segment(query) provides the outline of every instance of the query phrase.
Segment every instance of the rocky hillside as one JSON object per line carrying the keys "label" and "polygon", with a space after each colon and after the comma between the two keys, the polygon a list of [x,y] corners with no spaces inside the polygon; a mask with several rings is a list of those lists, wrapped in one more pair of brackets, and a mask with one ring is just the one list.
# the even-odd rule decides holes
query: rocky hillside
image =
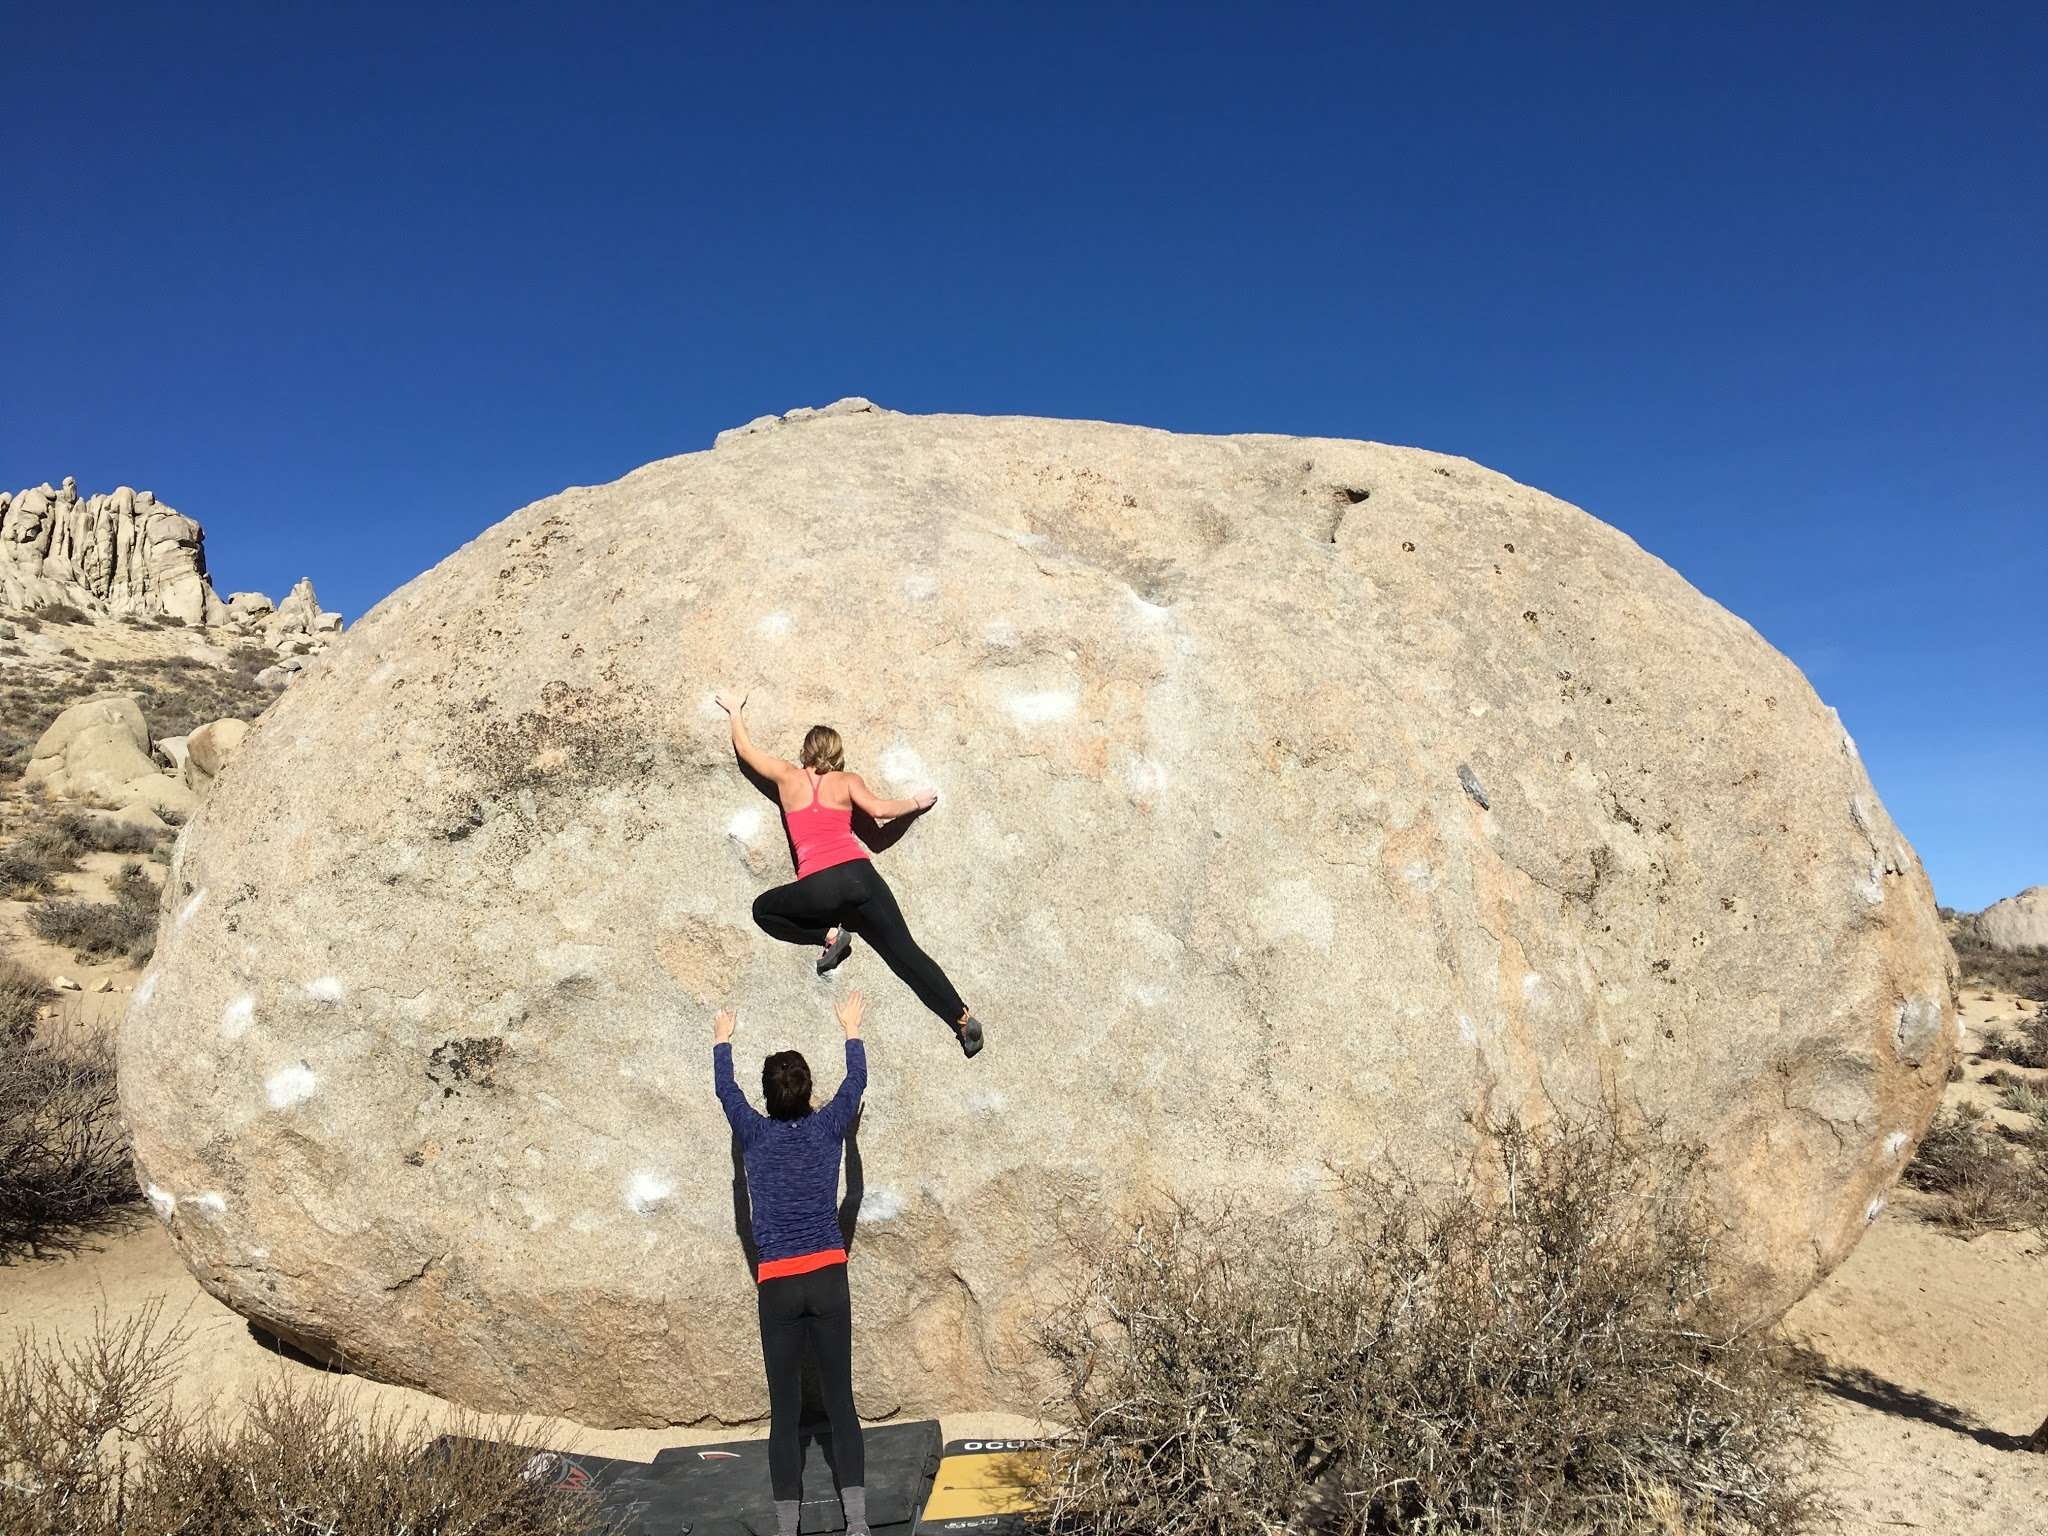
{"label": "rocky hillside", "polygon": [[218,597],[207,573],[201,524],[158,502],[153,492],[125,487],[83,498],[69,475],[58,488],[47,484],[0,495],[0,609],[31,610],[72,607],[94,616],[173,620],[259,634],[273,646],[288,635],[338,633],[343,622],[341,614],[321,611],[309,580],[301,579],[281,606],[254,591]]}

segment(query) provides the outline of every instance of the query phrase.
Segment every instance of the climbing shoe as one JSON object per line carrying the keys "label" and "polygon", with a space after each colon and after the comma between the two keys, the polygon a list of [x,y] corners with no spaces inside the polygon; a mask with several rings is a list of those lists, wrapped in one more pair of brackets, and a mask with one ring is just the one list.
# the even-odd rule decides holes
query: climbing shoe
{"label": "climbing shoe", "polygon": [[829,973],[845,960],[850,953],[852,940],[848,930],[841,926],[838,938],[823,949],[816,962],[816,972],[821,977]]}
{"label": "climbing shoe", "polygon": [[983,1046],[983,1031],[980,1022],[970,1013],[951,1026],[966,1058],[972,1058],[980,1052]]}

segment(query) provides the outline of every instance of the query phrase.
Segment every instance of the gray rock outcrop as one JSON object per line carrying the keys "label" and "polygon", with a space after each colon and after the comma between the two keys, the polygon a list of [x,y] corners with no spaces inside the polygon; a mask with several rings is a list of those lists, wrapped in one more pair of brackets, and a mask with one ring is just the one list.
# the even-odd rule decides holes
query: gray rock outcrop
{"label": "gray rock outcrop", "polygon": [[1976,917],[1978,927],[1986,941],[1999,948],[2014,950],[2037,947],[2048,948],[2048,886],[2035,886],[1992,904]]}
{"label": "gray rock outcrop", "polygon": [[[1267,1207],[1322,1198],[1336,1172],[1389,1155],[1424,1175],[1465,1165],[1479,1116],[1619,1098],[1705,1144],[1731,1288],[1763,1316],[1793,1300],[1846,1254],[1878,1210],[1937,1104],[1956,1033],[1950,955],[1920,863],[1885,813],[1842,726],[1783,655],[1611,526],[1466,460],[1369,442],[1192,436],[1088,423],[847,410],[792,417],[520,510],[384,601],[280,699],[189,823],[166,885],[162,936],[120,1036],[121,1094],[139,1171],[185,1260],[209,1291],[286,1339],[460,1400],[611,1425],[749,1419],[766,1411],[725,1126],[710,1087],[709,1015],[737,1006],[740,1080],[755,1091],[766,1052],[796,1045],[836,1084],[835,990],[867,990],[872,1083],[855,1166],[856,1381],[864,1413],[1036,1404],[1019,1362],[1030,1317],[1064,1285],[1070,1231],[1165,1194]],[[990,1049],[972,1063],[864,948],[827,985],[748,921],[753,896],[790,876],[777,813],[737,772],[711,691],[746,686],[756,738],[789,754],[812,722],[832,722],[878,793],[940,797],[879,859],[918,934],[990,1025]]]}

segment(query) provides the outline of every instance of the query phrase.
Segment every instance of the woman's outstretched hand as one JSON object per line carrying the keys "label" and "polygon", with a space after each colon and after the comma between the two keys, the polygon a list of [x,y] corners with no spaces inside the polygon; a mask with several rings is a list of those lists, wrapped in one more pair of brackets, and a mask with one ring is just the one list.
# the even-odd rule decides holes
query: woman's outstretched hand
{"label": "woman's outstretched hand", "polygon": [[732,1039],[737,1023],[736,1016],[732,1010],[727,1009],[718,1011],[714,1019],[714,1044],[724,1044]]}
{"label": "woman's outstretched hand", "polygon": [[714,695],[714,702],[729,715],[737,715],[743,707],[748,696],[745,692],[730,690],[721,690]]}
{"label": "woman's outstretched hand", "polygon": [[848,1040],[859,1039],[864,1009],[864,1000],[861,991],[853,990],[837,1006],[836,1011],[838,1019]]}

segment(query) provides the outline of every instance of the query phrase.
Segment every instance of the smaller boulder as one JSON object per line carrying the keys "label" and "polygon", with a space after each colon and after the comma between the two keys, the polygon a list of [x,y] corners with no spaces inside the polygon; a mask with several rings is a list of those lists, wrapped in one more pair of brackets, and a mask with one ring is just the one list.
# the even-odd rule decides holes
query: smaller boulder
{"label": "smaller boulder", "polygon": [[131,695],[101,695],[76,704],[62,712],[32,747],[24,781],[43,785],[48,793],[68,799],[95,795],[120,804],[131,781],[156,776],[157,766],[149,751],[149,734],[138,699]]}
{"label": "smaller boulder", "polygon": [[340,633],[344,627],[344,619],[342,613],[331,611],[323,611],[318,614],[313,624],[313,633],[320,634]]}
{"label": "smaller boulder", "polygon": [[111,993],[114,989],[111,979],[103,976],[94,982],[88,990],[94,993]]}
{"label": "smaller boulder", "polygon": [[187,755],[187,736],[158,739],[154,744],[153,750],[156,757],[167,765],[173,774],[182,775]]}
{"label": "smaller boulder", "polygon": [[169,824],[158,813],[157,807],[139,795],[134,801],[118,811],[110,814],[110,819],[128,825],[141,826],[153,831],[170,831]]}
{"label": "smaller boulder", "polygon": [[293,674],[281,666],[273,665],[261,670],[255,674],[254,680],[258,686],[275,691],[282,691],[288,686]]}
{"label": "smaller boulder", "polygon": [[51,985],[53,989],[60,991],[81,991],[80,985],[76,980],[64,975],[58,975],[52,978]]}
{"label": "smaller boulder", "polygon": [[1994,903],[1977,916],[1979,930],[1987,942],[2000,949],[2015,950],[2048,946],[2048,885],[2037,885]]}
{"label": "smaller boulder", "polygon": [[195,729],[187,739],[187,755],[184,772],[186,785],[194,791],[201,791],[221,772],[229,758],[246,738],[250,728],[247,721],[231,718],[210,722]]}

